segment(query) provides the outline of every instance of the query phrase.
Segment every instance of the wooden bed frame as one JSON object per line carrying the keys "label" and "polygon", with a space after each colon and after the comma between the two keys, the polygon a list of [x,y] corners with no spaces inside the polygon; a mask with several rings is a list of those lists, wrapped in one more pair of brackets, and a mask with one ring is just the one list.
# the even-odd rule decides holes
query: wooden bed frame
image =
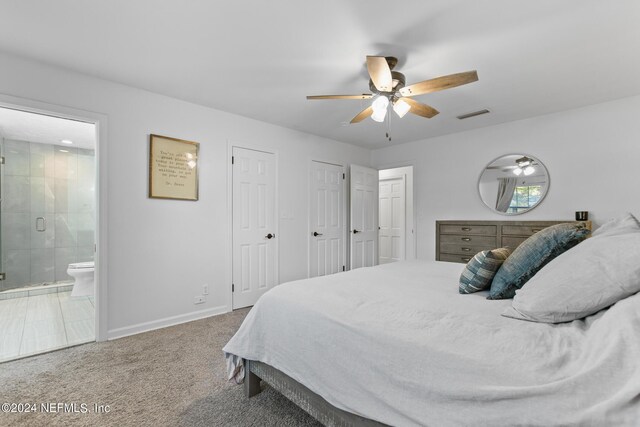
{"label": "wooden bed frame", "polygon": [[323,398],[295,380],[278,370],[264,363],[244,359],[244,365],[245,369],[244,386],[245,395],[249,398],[261,392],[261,379],[267,383],[325,426],[381,427],[386,425],[337,408],[329,403]]}

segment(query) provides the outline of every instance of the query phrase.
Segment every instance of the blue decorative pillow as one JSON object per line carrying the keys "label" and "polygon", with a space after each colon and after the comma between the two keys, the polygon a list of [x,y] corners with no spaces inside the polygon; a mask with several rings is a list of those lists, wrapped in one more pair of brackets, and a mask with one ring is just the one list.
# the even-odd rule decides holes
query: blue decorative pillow
{"label": "blue decorative pillow", "polygon": [[587,237],[591,232],[586,223],[564,223],[551,226],[540,231],[531,236],[515,249],[509,258],[505,261],[497,272],[492,282],[488,299],[505,299],[514,297],[516,290],[520,288],[543,267],[554,258],[576,245]]}
{"label": "blue decorative pillow", "polygon": [[491,286],[491,282],[496,272],[511,253],[511,250],[507,248],[500,248],[498,249],[481,251],[474,256],[467,264],[460,277],[459,284],[459,291],[462,295],[476,292],[487,289]]}

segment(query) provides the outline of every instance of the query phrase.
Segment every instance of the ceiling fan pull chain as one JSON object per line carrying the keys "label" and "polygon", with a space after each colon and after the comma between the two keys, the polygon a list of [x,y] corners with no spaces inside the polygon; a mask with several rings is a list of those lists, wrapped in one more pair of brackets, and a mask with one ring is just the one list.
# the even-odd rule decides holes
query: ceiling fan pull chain
{"label": "ceiling fan pull chain", "polygon": [[[387,130],[386,137],[387,137],[389,142],[391,141],[391,116],[392,116],[391,112],[388,112],[387,117],[388,115],[388,120],[387,124],[388,128]],[[390,104],[391,106],[391,103]]]}

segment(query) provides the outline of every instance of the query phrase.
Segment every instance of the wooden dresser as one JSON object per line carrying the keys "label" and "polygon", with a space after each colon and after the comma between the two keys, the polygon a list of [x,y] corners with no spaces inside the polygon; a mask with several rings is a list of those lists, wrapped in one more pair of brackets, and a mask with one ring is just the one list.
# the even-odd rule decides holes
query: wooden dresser
{"label": "wooden dresser", "polygon": [[[466,263],[477,253],[481,251],[503,247],[515,248],[533,234],[551,225],[577,221],[476,221],[454,220],[436,221],[436,260],[462,263]],[[589,229],[592,223],[587,222]]]}

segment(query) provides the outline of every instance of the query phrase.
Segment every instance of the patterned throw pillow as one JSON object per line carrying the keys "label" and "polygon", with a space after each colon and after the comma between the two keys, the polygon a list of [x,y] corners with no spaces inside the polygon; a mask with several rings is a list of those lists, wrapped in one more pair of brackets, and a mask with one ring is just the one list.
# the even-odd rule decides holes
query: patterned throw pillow
{"label": "patterned throw pillow", "polygon": [[516,291],[524,286],[526,282],[549,262],[561,254],[584,240],[591,232],[586,223],[564,223],[551,226],[534,234],[517,247],[512,254],[502,265],[495,275],[487,300],[514,298]]}
{"label": "patterned throw pillow", "polygon": [[511,250],[507,248],[501,248],[497,249],[482,251],[475,255],[467,264],[460,277],[459,284],[459,293],[466,294],[477,292],[489,288],[496,272],[511,253]]}

